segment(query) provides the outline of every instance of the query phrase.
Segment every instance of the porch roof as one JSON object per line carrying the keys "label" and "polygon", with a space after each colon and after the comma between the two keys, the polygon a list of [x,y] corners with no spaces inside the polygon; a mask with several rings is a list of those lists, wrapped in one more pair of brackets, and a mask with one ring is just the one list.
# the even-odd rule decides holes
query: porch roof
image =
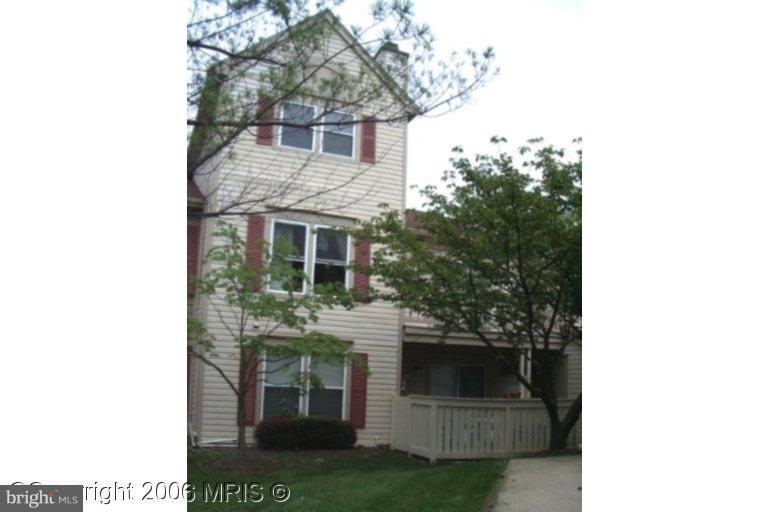
{"label": "porch roof", "polygon": [[[439,327],[423,323],[409,322],[403,323],[403,341],[407,343],[443,343],[449,345],[486,346],[475,334],[468,332],[452,332],[442,341],[442,332]],[[498,331],[484,331],[487,337],[493,341],[500,343],[499,348],[504,348],[502,344],[506,344],[506,341]],[[550,340],[550,348],[555,349],[560,348],[561,344],[560,340],[555,337]],[[523,348],[529,348],[527,342]]]}

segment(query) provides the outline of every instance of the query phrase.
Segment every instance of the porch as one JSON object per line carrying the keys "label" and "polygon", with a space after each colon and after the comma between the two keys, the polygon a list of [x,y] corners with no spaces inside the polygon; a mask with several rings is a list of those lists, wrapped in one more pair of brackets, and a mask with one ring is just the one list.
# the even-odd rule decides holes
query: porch
{"label": "porch", "polygon": [[[547,414],[542,402],[537,399],[521,399],[517,400],[488,398],[482,399],[410,395],[393,397],[392,448],[435,461],[441,459],[505,458],[517,453],[545,451],[549,444],[549,426]],[[569,434],[567,448],[572,449],[581,447],[581,418]],[[572,401],[564,401],[559,404],[561,418],[565,414]]]}
{"label": "porch", "polygon": [[[525,351],[525,357],[520,357],[510,350],[501,350],[512,365],[505,365],[485,346],[475,340],[453,337],[444,343],[439,343],[422,338],[417,342],[409,341],[403,342],[401,396],[418,395],[460,398],[490,398],[523,399],[533,398],[528,390],[518,381],[516,374],[520,373],[530,381],[535,381],[538,377],[532,360],[539,356],[538,350],[532,355],[530,350]],[[558,398],[569,399],[568,388],[569,361],[567,356],[563,356],[563,363],[560,367],[554,383]]]}
{"label": "porch", "polygon": [[[535,359],[546,356],[543,350],[526,350],[521,358],[510,350],[501,349],[510,364],[504,364],[484,345],[470,335],[453,335],[441,343],[434,328],[407,323],[403,345],[400,396],[393,397],[392,447],[430,460],[449,459],[505,458],[518,453],[545,451],[549,448],[550,433],[548,416],[543,402],[528,391],[517,379],[518,372],[532,382],[538,380]],[[575,347],[563,356],[554,383],[557,393],[561,419],[581,389],[580,350]],[[567,447],[572,450],[581,446],[581,419],[569,435]]]}

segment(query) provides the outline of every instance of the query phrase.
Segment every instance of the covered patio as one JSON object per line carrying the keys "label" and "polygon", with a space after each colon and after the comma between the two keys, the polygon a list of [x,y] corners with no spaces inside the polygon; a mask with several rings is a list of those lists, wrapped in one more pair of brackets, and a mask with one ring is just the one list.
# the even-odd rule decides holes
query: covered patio
{"label": "covered patio", "polygon": [[[526,353],[526,357],[519,357],[508,349],[502,349],[508,360],[513,361],[513,365],[506,366],[485,346],[474,340],[453,340],[444,343],[430,342],[407,342],[403,343],[401,396],[420,395],[460,398],[491,398],[518,399],[535,398],[521,385],[516,376],[518,372],[530,379],[537,379],[536,371],[531,362],[532,358],[539,357],[538,350],[532,354],[529,349]],[[555,383],[558,397],[568,398],[568,366],[566,357],[558,373]]]}
{"label": "covered patio", "polygon": [[[404,324],[402,352],[402,376],[399,396],[393,396],[392,447],[430,460],[451,459],[495,458],[548,450],[550,438],[549,420],[543,402],[533,395],[518,381],[517,374],[521,374],[534,383],[539,378],[534,361],[549,354],[543,350],[525,350],[521,356],[499,343],[498,347],[511,363],[504,364],[487,346],[468,333],[455,333],[442,340],[439,329],[429,323],[428,319],[411,318]],[[580,346],[567,347],[554,381],[561,418],[581,390],[581,361]],[[581,419],[568,437],[568,449],[578,449],[581,443]]]}

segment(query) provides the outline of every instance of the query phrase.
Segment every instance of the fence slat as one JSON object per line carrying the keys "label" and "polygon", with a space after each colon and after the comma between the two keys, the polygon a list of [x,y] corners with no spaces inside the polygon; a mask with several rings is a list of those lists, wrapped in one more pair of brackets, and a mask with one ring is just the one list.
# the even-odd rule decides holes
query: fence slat
{"label": "fence slat", "polygon": [[[413,396],[395,397],[392,409],[392,433],[391,446],[431,460],[506,457],[516,453],[541,451],[548,449],[551,436],[547,412],[540,400],[534,399],[503,400],[499,399],[461,399],[441,397]],[[567,448],[578,448],[581,441],[581,418],[568,436]],[[571,403],[560,403],[559,411],[562,418]]]}

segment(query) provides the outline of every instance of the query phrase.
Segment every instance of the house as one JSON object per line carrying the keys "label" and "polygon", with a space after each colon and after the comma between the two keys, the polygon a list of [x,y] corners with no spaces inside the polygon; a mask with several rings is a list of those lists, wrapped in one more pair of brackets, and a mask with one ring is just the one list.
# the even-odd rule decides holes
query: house
{"label": "house", "polygon": [[[405,215],[406,167],[408,120],[417,111],[405,92],[402,71],[407,65],[407,56],[391,43],[383,45],[374,56],[357,44],[353,35],[325,10],[310,20],[332,27],[317,59],[337,59],[352,77],[364,70],[378,81],[382,94],[370,103],[340,106],[325,113],[328,124],[309,129],[286,125],[260,125],[255,132],[243,130],[213,157],[188,170],[188,210],[201,213],[258,199],[259,212],[228,217],[247,240],[262,239],[271,245],[278,237],[291,241],[300,250],[290,261],[308,273],[311,282],[302,284],[303,291],[309,293],[312,283],[339,282],[350,288],[368,286],[367,277],[346,268],[351,263],[365,264],[376,247],[331,235],[334,227],[346,228],[378,215],[383,202]],[[360,445],[390,444],[392,438],[393,398],[403,394],[412,394],[476,398],[515,398],[526,397],[509,368],[501,368],[477,340],[463,333],[452,334],[444,343],[438,343],[440,330],[428,320],[397,309],[389,303],[374,301],[349,310],[323,311],[315,328],[351,342],[353,350],[368,362],[369,374],[350,368],[313,365],[308,359],[257,381],[249,392],[246,410],[247,440],[253,442],[253,429],[263,419],[287,409],[297,414],[323,414],[350,420],[357,430]],[[188,422],[201,442],[236,437],[236,398],[216,370],[188,356]],[[190,289],[189,311],[202,320],[216,338],[220,364],[233,381],[239,373],[238,350],[225,328],[228,318],[219,314],[212,299],[194,295]],[[188,274],[195,275],[206,270],[201,264],[201,256],[211,244],[212,219],[188,220]],[[312,119],[327,100],[310,95],[300,98],[292,98],[272,107],[273,118]],[[580,351],[570,351],[559,384],[563,398],[580,392]],[[298,370],[320,372],[326,391],[299,393],[288,376]],[[375,122],[390,107],[407,114],[386,122]],[[280,283],[268,282],[267,291],[280,295]],[[417,229],[418,216],[409,211],[408,224]],[[241,80],[256,80],[258,69]],[[268,40],[269,44],[281,41],[279,34]],[[528,375],[532,370],[521,361],[521,367]],[[260,260],[261,254],[249,254],[250,259]],[[272,361],[265,362],[267,372]]]}

